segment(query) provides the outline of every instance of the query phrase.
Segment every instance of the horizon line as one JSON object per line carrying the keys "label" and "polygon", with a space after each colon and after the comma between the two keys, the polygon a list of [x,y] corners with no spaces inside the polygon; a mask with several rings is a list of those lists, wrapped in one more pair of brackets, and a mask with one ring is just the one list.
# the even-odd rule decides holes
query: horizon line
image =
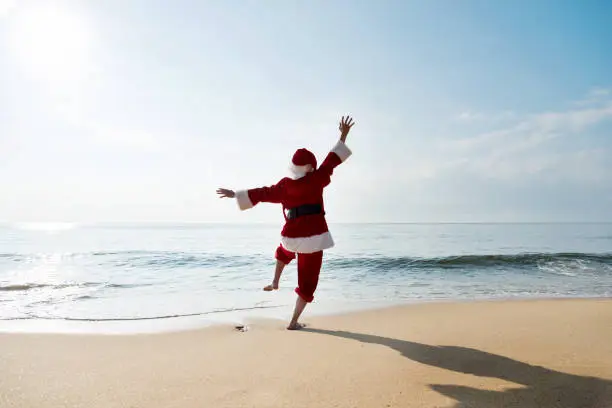
{"label": "horizon line", "polygon": [[[125,225],[244,225],[282,225],[282,222],[272,221],[250,221],[246,222],[218,221],[82,221],[0,221],[0,226],[31,225],[61,225],[84,226]],[[603,220],[587,221],[582,221],[578,220],[572,221],[362,221],[334,222],[327,220],[328,224],[333,225],[429,225],[460,224],[611,224],[612,220],[607,221]]]}

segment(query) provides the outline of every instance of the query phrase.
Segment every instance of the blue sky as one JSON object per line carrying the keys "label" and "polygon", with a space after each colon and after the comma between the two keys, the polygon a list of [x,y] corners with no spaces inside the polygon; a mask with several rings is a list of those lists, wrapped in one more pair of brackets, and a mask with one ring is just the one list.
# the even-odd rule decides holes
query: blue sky
{"label": "blue sky", "polygon": [[354,155],[337,170],[326,195],[329,222],[435,222],[612,221],[612,19],[612,5],[605,1],[314,1],[304,2],[113,0],[102,1],[0,1],[0,222],[180,221],[185,222],[281,222],[280,208],[269,204],[241,213],[233,202],[215,197],[217,186],[239,189],[273,184],[285,175],[290,158],[297,147],[309,147],[321,160],[338,138],[337,123],[342,114],[352,114],[357,122],[347,141]]}

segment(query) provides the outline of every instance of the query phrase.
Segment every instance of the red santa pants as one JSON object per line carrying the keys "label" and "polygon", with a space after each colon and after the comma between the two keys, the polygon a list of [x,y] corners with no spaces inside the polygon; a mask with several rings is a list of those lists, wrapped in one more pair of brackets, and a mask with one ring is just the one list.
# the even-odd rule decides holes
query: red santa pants
{"label": "red santa pants", "polygon": [[[313,301],[314,297],[314,293],[317,287],[323,258],[323,251],[319,251],[312,253],[297,253],[298,263],[297,267],[298,273],[298,287],[294,290],[303,300],[309,303]],[[292,260],[296,258],[296,253],[287,250],[280,244],[276,251],[275,258],[285,264],[289,264]]]}

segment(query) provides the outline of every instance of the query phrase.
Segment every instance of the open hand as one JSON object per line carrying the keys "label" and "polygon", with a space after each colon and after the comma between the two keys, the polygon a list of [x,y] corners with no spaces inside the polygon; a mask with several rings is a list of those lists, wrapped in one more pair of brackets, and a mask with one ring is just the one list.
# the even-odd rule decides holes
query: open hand
{"label": "open hand", "polygon": [[341,140],[344,142],[351,128],[354,124],[354,123],[353,119],[349,116],[343,116],[339,125],[339,129],[341,133]]}
{"label": "open hand", "polygon": [[218,188],[216,192],[220,195],[220,198],[234,198],[235,196],[235,192],[232,190],[222,188]]}

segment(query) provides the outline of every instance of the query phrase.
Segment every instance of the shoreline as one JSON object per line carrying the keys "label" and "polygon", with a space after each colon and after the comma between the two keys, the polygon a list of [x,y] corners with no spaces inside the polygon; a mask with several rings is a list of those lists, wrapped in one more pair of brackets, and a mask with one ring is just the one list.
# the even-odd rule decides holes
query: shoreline
{"label": "shoreline", "polygon": [[[120,336],[169,334],[223,328],[233,328],[239,326],[249,326],[248,321],[275,321],[284,322],[289,320],[293,305],[283,305],[260,308],[249,308],[241,310],[235,310],[204,312],[195,315],[211,316],[207,319],[199,320],[193,315],[154,318],[144,318],[106,320],[35,319],[21,319],[0,321],[0,335],[18,334],[23,335],[63,335]],[[553,296],[551,297],[525,297],[462,299],[422,299],[405,302],[375,302],[364,306],[340,307],[340,311],[331,311],[329,306],[323,310],[311,312],[307,308],[301,321],[340,318],[363,313],[388,312],[429,305],[437,306],[454,305],[469,305],[553,302],[612,301],[612,297],[590,296]],[[256,309],[269,310],[285,310],[284,317],[278,315],[274,316],[257,313]],[[182,321],[179,325],[159,324],[163,321],[176,322]],[[140,329],[127,326],[142,325]],[[243,313],[253,311],[251,316]],[[225,317],[233,314],[236,318]]]}

